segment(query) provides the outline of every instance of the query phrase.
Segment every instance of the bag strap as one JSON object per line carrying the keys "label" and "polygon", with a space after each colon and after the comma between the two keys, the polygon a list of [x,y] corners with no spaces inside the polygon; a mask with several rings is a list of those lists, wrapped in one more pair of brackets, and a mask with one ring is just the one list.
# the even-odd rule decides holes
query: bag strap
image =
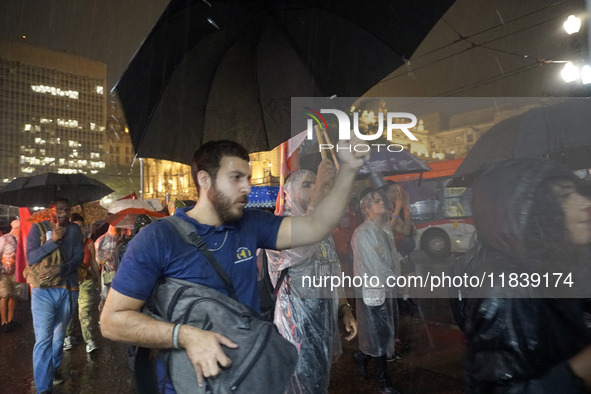
{"label": "bag strap", "polygon": [[288,272],[289,267],[284,268],[281,272],[276,284],[274,288],[271,282],[270,275],[268,269],[268,259],[265,251],[263,248],[262,252],[262,262],[263,280],[267,289],[269,293],[271,293],[276,296]]}
{"label": "bag strap", "polygon": [[200,252],[204,255],[224,283],[230,297],[237,301],[238,301],[232,282],[228,275],[212,253],[208,250],[204,241],[196,232],[194,226],[182,219],[173,215],[165,217],[159,220],[164,220],[172,225],[177,232],[185,242],[198,248]]}

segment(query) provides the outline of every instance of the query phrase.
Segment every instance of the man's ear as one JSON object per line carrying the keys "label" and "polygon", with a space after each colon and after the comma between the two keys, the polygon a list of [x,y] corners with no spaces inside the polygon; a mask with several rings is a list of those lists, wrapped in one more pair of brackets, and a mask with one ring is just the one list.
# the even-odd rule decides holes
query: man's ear
{"label": "man's ear", "polygon": [[204,190],[208,190],[211,186],[212,181],[210,176],[208,172],[202,170],[198,172],[197,176],[197,180],[199,184],[199,187]]}

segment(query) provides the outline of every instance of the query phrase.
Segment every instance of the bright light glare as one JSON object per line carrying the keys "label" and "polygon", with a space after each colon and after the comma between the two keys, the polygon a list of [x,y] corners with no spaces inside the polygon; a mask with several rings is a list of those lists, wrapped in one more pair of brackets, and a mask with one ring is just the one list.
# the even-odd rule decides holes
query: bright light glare
{"label": "bright light glare", "polygon": [[566,32],[570,35],[579,32],[581,25],[581,19],[572,15],[570,15],[564,23],[563,26]]}
{"label": "bright light glare", "polygon": [[565,82],[572,82],[576,81],[579,75],[579,72],[578,67],[576,67],[573,63],[570,62],[566,63],[561,71],[561,76]]}
{"label": "bright light glare", "polygon": [[591,66],[587,65],[586,65],[582,67],[581,72],[581,81],[583,84],[587,84],[591,83]]}

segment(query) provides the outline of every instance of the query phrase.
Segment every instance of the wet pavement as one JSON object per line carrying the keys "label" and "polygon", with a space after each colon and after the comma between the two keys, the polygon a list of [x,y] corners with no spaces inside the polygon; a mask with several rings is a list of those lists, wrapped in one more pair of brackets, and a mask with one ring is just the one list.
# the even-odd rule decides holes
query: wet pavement
{"label": "wet pavement", "polygon": [[[387,364],[397,390],[403,393],[463,393],[462,362],[464,346],[461,333],[453,323],[447,299],[425,299],[416,301],[420,308],[413,316],[401,316],[400,336],[411,345],[410,349],[403,352],[403,359]],[[97,334],[97,343],[101,348],[88,356],[82,341],[71,350],[65,350],[61,370],[66,382],[53,388],[55,394],[70,393],[92,394],[97,393],[136,393],[132,375],[127,366],[124,345],[107,340]],[[11,332],[0,332],[0,392],[12,394],[34,394],[35,390],[32,368],[32,350],[35,343],[29,301],[18,302],[15,319],[23,326]],[[352,354],[357,348],[357,343],[354,339],[350,344],[343,341],[343,354],[333,367],[331,376],[330,393],[377,393],[377,384],[375,380],[365,380],[360,377],[352,360]],[[373,367],[370,362],[370,374]]]}

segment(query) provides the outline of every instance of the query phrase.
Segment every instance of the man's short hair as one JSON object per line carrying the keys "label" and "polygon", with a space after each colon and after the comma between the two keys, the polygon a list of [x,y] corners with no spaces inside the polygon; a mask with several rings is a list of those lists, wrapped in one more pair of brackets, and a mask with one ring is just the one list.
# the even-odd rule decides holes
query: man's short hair
{"label": "man's short hair", "polygon": [[227,140],[219,140],[215,141],[210,141],[202,145],[194,154],[191,164],[191,174],[199,194],[199,186],[197,178],[198,171],[206,171],[212,178],[215,181],[219,170],[221,161],[224,156],[238,157],[248,162],[249,160],[249,155],[246,149],[238,143]]}
{"label": "man's short hair", "polygon": [[84,222],[82,215],[76,212],[71,214],[70,219],[71,222]]}

